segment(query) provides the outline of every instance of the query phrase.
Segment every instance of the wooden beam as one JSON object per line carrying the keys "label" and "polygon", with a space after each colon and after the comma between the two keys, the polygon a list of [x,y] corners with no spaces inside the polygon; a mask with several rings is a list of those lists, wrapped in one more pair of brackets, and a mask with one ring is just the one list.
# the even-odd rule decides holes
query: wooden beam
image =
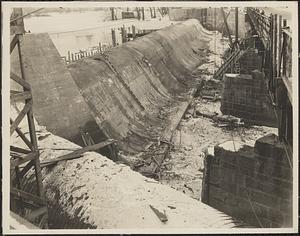
{"label": "wooden beam", "polygon": [[14,187],[13,186],[10,190],[10,194],[14,195],[15,196],[24,198],[37,203],[41,205],[45,205],[46,203],[47,202],[43,199],[37,196],[18,189]]}
{"label": "wooden beam", "polygon": [[53,164],[57,162],[72,159],[77,158],[86,152],[93,151],[95,151],[103,148],[116,142],[116,141],[112,139],[109,139],[107,140],[94,145],[84,147],[80,149],[57,158],[46,160],[42,162],[41,163],[42,166],[47,166],[45,165]]}
{"label": "wooden beam", "polygon": [[19,39],[19,35],[17,34],[16,33],[13,37],[12,41],[11,39],[10,48],[10,55],[12,53]]}
{"label": "wooden beam", "polygon": [[281,75],[281,63],[282,47],[282,17],[283,16],[279,15],[279,19],[278,26],[279,27],[278,32],[278,53],[277,58],[278,56],[277,63],[277,71],[278,75],[276,76],[280,77]]}
{"label": "wooden beam", "polygon": [[229,28],[227,22],[227,21],[224,10],[221,6],[221,11],[223,18],[226,30],[227,31],[230,44],[230,46],[233,46],[233,44]]}
{"label": "wooden beam", "polygon": [[21,159],[17,159],[13,160],[10,161],[10,169],[14,169],[13,168],[22,164],[28,161],[33,160],[36,158],[37,152],[32,152],[22,157],[21,155]]}
{"label": "wooden beam", "polygon": [[288,29],[290,28],[284,28],[283,27],[282,32],[286,34],[291,38],[292,38],[292,32]]}
{"label": "wooden beam", "polygon": [[17,117],[13,122],[11,125],[10,130],[10,135],[14,134],[13,133],[16,129],[22,120],[25,116],[30,110],[32,107],[32,101],[28,101],[30,102],[26,103],[24,107]]}
{"label": "wooden beam", "polygon": [[11,93],[10,97],[10,101],[11,103],[15,102],[24,101],[24,100],[32,98],[32,95],[30,91],[25,91],[23,92],[13,93],[13,94]]}
{"label": "wooden beam", "polygon": [[19,152],[20,153],[27,154],[31,152],[31,150],[27,150],[19,147],[17,147],[10,145],[10,151]]}
{"label": "wooden beam", "polygon": [[[23,132],[22,132],[17,126],[16,131],[20,137],[28,147],[30,150],[33,150],[33,148],[32,144],[27,138]],[[10,118],[10,124],[14,123],[13,122],[12,118],[11,120]]]}
{"label": "wooden beam", "polygon": [[235,10],[235,43],[239,42],[238,41],[238,7],[236,7]]}
{"label": "wooden beam", "polygon": [[30,84],[23,79],[16,75],[15,73],[11,72],[10,71],[10,75],[11,79],[12,79],[16,82],[21,85],[25,88],[29,90],[31,90],[31,88]]}
{"label": "wooden beam", "polygon": [[29,170],[34,164],[34,160],[32,160],[26,164],[24,168],[20,171],[20,177],[22,178]]}
{"label": "wooden beam", "polygon": [[282,76],[282,79],[284,83],[287,90],[288,97],[290,101],[291,104],[293,104],[292,101],[293,100],[292,97],[293,97],[292,94],[292,78],[288,78],[284,76]]}

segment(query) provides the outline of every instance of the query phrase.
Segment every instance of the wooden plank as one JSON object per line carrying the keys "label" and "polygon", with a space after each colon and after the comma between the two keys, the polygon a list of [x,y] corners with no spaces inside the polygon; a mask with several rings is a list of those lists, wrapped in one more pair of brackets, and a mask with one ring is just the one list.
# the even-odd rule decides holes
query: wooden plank
{"label": "wooden plank", "polygon": [[84,147],[80,149],[65,155],[61,156],[60,157],[48,160],[42,162],[41,165],[45,165],[51,163],[51,164],[57,162],[71,159],[76,158],[86,152],[93,151],[95,151],[103,148],[116,142],[115,140],[111,139],[105,141],[94,145]]}
{"label": "wooden plank", "polygon": [[[28,147],[29,149],[33,150],[33,147],[31,143],[27,138],[23,132],[22,132],[17,126],[16,131],[20,137]],[[13,122],[12,118],[11,120],[10,118],[10,124],[14,123]]]}
{"label": "wooden plank", "polygon": [[20,190],[16,189],[18,188],[12,187],[10,191],[11,194],[15,196],[24,198],[37,203],[41,205],[45,205],[46,203],[47,202],[43,199],[37,196],[30,193],[25,192],[25,191]]}
{"label": "wooden plank", "polygon": [[36,134],[34,121],[33,117],[33,113],[32,108],[28,113],[27,117],[31,143],[33,144],[33,150],[37,151],[37,156],[35,159],[35,165],[34,163],[35,168],[35,172],[37,183],[39,196],[43,198],[45,198],[45,194],[42,183],[42,179],[40,162],[39,155],[38,147]]}
{"label": "wooden plank", "polygon": [[10,54],[11,54],[15,47],[19,39],[19,35],[17,34],[16,33],[11,41],[10,46]]}
{"label": "wooden plank", "polygon": [[289,37],[292,38],[292,33],[289,28],[283,28],[282,31],[284,33]]}
{"label": "wooden plank", "polygon": [[24,101],[24,100],[32,98],[32,95],[30,91],[25,91],[23,92],[13,93],[13,94],[11,93],[10,97],[10,101],[11,103],[15,102]]}
{"label": "wooden plank", "polygon": [[22,164],[28,161],[35,159],[35,158],[37,154],[37,152],[34,152],[30,153],[22,157],[20,158],[22,159],[11,160],[10,163],[10,168],[13,169],[13,168]]}
{"label": "wooden plank", "polygon": [[223,18],[226,30],[228,35],[230,46],[233,46],[233,44],[229,28],[227,23],[227,19],[226,18],[225,13],[222,7],[221,6],[221,11]]}
{"label": "wooden plank", "polygon": [[283,75],[282,79],[284,83],[287,90],[288,97],[291,103],[292,104],[293,104],[292,101],[292,78],[288,78],[284,76]]}
{"label": "wooden plank", "polygon": [[30,84],[23,79],[16,75],[15,73],[11,72],[10,73],[10,78],[14,80],[16,82],[21,85],[25,88],[29,90],[31,89],[31,88]]}
{"label": "wooden plank", "polygon": [[31,152],[31,150],[27,150],[19,147],[16,147],[12,145],[10,145],[10,151],[12,151],[22,153],[27,154]]}
{"label": "wooden plank", "polygon": [[22,120],[25,116],[30,110],[32,107],[32,101],[28,101],[30,102],[26,103],[24,107],[17,117],[13,122],[11,125],[10,130],[10,135],[14,134],[13,133],[16,129]]}
{"label": "wooden plank", "polygon": [[31,160],[31,161],[27,163],[25,167],[20,171],[20,177],[22,178],[29,170],[34,164],[34,160]]}
{"label": "wooden plank", "polygon": [[276,76],[280,77],[281,75],[281,62],[282,46],[282,17],[283,16],[279,15],[279,19],[278,26],[279,27],[278,34],[278,53],[277,57],[278,55],[277,64],[277,71],[278,75]]}
{"label": "wooden plank", "polygon": [[[56,164],[60,161],[56,160],[52,160],[54,161],[48,160],[46,161],[48,162],[42,162],[40,163],[40,167],[42,168],[55,165]],[[84,156],[82,155],[73,155],[75,156],[71,156],[66,159],[63,160],[67,161],[65,160],[70,160],[80,158]]]}

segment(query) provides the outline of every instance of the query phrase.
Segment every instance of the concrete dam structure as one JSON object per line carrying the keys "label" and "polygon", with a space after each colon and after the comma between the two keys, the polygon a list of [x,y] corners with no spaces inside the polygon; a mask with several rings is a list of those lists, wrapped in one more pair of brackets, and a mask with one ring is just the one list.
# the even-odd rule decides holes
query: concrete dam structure
{"label": "concrete dam structure", "polygon": [[[102,53],[69,64],[66,69],[55,47],[47,34],[25,35],[23,50],[24,58],[27,64],[25,69],[32,87],[35,103],[34,112],[39,123],[55,134],[81,145],[80,129],[89,133],[95,143],[111,138],[118,140],[120,149],[128,153],[137,153],[145,149],[149,142],[158,139],[167,140],[171,138],[172,129],[175,129],[187,107],[192,94],[195,90],[195,77],[191,72],[206,60],[203,50],[208,47],[208,43],[212,38],[212,33],[204,29],[197,20],[189,20],[182,23],[170,26]],[[49,115],[49,110],[55,113],[55,119]],[[179,117],[176,125],[173,120],[175,116]],[[48,45],[47,50],[42,46],[46,41]]]}

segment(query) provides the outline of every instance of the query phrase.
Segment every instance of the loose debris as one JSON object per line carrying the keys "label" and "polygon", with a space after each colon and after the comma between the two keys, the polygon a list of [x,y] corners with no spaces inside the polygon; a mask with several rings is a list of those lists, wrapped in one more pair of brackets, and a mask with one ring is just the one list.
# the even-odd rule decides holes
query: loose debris
{"label": "loose debris", "polygon": [[151,205],[149,205],[150,207],[156,215],[160,220],[161,221],[164,223],[168,221],[167,217],[164,210],[164,213],[161,212],[155,208]]}
{"label": "loose debris", "polygon": [[205,156],[205,149],[210,146],[214,146],[220,143],[228,140],[232,140],[232,136],[237,141],[241,141],[253,146],[256,139],[268,133],[277,132],[276,129],[262,126],[250,126],[245,124],[242,119],[228,115],[223,115],[220,110],[220,104],[222,87],[222,83],[218,80],[212,79],[212,75],[215,71],[222,61],[221,55],[226,47],[222,46],[228,41],[224,41],[216,44],[216,53],[209,55],[213,63],[206,63],[202,65],[193,73],[194,77],[201,78],[201,85],[195,96],[195,97],[174,135],[172,142],[175,146],[170,151],[170,153],[161,166],[161,182],[177,190],[182,192],[195,199],[200,200],[204,167],[203,161]]}

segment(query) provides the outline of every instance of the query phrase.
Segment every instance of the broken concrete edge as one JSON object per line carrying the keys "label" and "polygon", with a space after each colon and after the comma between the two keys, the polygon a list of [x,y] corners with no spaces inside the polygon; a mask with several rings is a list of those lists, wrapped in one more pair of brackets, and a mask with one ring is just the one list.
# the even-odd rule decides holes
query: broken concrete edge
{"label": "broken concrete edge", "polygon": [[292,167],[293,162],[293,158],[289,156],[285,149],[286,148],[284,143],[280,141],[278,136],[276,134],[272,133],[267,135],[256,140],[254,147],[255,152],[260,155],[269,158],[273,159],[275,161],[280,161],[286,163],[291,167]]}

